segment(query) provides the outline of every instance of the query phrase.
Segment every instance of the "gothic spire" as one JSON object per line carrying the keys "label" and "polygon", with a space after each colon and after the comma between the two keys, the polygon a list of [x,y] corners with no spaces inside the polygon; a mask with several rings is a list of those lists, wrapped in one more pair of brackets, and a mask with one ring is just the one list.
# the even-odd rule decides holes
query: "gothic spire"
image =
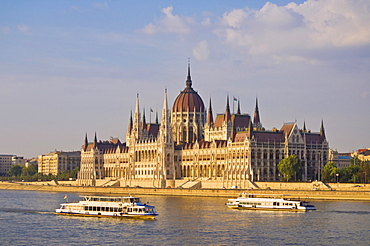
{"label": "gothic spire", "polygon": [[144,107],[143,112],[142,127],[142,129],[146,129],[146,120],[145,113],[145,109]]}
{"label": "gothic spire", "polygon": [[128,127],[128,131],[130,134],[133,126],[133,123],[132,110],[130,112],[130,119]]}
{"label": "gothic spire", "polygon": [[262,128],[262,125],[260,119],[258,104],[258,99],[256,96],[256,102],[254,116],[253,123],[254,127],[256,127],[258,129]]}
{"label": "gothic spire", "polygon": [[140,115],[139,102],[139,94],[137,93],[136,99],[136,103],[134,116],[132,129],[133,133],[134,139],[138,140],[141,139],[141,134],[142,132]]}
{"label": "gothic spire", "polygon": [[321,123],[320,134],[321,136],[324,140],[326,138],[325,133],[324,125],[323,118]]}
{"label": "gothic spire", "polygon": [[213,115],[211,103],[211,97],[210,99],[208,113],[207,118],[207,122],[209,125],[213,124]]}
{"label": "gothic spire", "polygon": [[240,105],[240,101],[238,98],[238,103],[237,114],[241,115],[239,114],[241,114]]}
{"label": "gothic spire", "polygon": [[160,130],[161,140],[166,143],[172,142],[171,141],[170,122],[170,116],[168,108],[167,95],[167,89],[165,89],[164,98],[164,100],[162,112],[162,117],[160,126]]}
{"label": "gothic spire", "polygon": [[84,151],[86,151],[88,144],[87,132],[85,135],[84,146],[83,147]]}
{"label": "gothic spire", "polygon": [[95,148],[93,149],[97,148],[97,135],[95,131],[94,142],[93,148]]}
{"label": "gothic spire", "polygon": [[229,97],[227,94],[227,102],[225,116],[224,120],[227,122],[229,122],[231,119],[230,110],[229,101]]}

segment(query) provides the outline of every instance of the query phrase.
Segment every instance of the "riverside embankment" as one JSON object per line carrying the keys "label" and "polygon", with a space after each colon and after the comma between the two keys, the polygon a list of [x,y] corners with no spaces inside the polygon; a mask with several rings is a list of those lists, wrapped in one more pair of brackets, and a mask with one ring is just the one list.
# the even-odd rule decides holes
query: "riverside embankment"
{"label": "riverside embankment", "polygon": [[169,188],[153,188],[119,187],[103,187],[81,186],[55,185],[46,185],[15,183],[0,182],[0,190],[29,190],[47,192],[76,193],[94,193],[108,195],[108,194],[117,195],[152,195],[175,196],[192,196],[215,197],[225,197],[230,198],[237,197],[239,193],[244,192],[259,194],[283,194],[310,200],[343,200],[366,201],[370,201],[370,190],[366,189],[360,190],[346,190],[342,191],[338,190],[300,190],[278,189],[191,189]]}

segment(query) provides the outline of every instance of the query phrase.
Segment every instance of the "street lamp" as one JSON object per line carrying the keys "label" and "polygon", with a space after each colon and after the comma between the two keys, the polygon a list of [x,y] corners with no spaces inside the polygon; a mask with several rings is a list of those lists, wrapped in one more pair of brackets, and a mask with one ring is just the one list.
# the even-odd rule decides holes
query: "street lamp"
{"label": "street lamp", "polygon": [[339,182],[339,173],[336,173],[337,181],[338,184]]}

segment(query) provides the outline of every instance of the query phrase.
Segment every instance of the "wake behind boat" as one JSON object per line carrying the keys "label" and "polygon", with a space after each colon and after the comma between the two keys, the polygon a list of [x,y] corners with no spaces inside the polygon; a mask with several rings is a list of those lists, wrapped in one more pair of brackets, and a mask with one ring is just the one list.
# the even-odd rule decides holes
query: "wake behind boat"
{"label": "wake behind boat", "polygon": [[131,196],[127,197],[117,197],[95,196],[81,196],[83,201],[67,203],[62,203],[60,208],[56,210],[56,214],[69,215],[91,216],[106,217],[119,217],[140,218],[151,219],[158,215],[155,210],[155,207],[150,205],[144,204],[140,201],[140,198]]}
{"label": "wake behind boat", "polygon": [[259,210],[263,210],[286,211],[296,211],[296,212],[300,211],[304,212],[310,210],[316,210],[315,205],[309,205],[308,202],[297,199],[291,199],[284,197],[287,195],[278,195],[256,194],[250,194],[242,193],[238,198],[234,199],[228,199],[226,206],[232,209],[240,209]]}

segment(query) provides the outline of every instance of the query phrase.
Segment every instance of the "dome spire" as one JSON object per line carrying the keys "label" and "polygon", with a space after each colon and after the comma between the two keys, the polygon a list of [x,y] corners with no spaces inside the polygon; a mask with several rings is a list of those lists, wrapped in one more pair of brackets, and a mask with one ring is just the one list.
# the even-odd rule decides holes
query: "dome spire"
{"label": "dome spire", "polygon": [[186,88],[191,88],[192,86],[192,82],[190,72],[190,58],[188,58],[188,73],[186,83]]}

